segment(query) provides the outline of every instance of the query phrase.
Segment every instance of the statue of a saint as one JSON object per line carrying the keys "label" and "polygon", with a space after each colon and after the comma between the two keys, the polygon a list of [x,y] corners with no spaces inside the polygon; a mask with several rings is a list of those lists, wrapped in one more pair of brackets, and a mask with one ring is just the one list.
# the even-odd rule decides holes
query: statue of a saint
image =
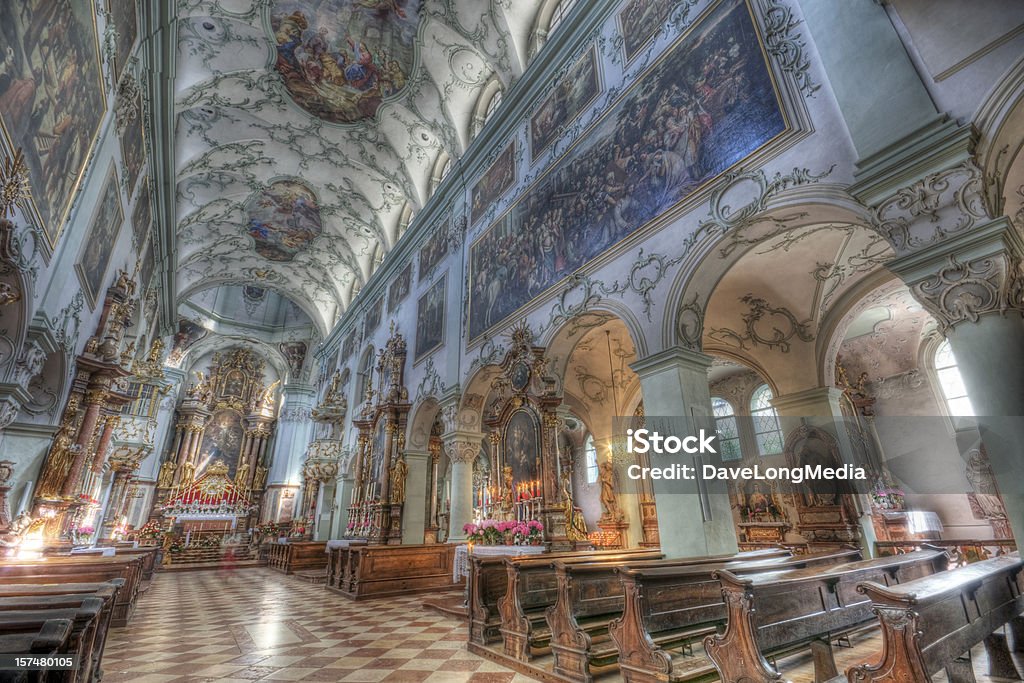
{"label": "statue of a saint", "polygon": [[256,466],[252,489],[258,491],[264,488],[268,471],[266,467],[260,466]]}
{"label": "statue of a saint", "polygon": [[565,518],[565,529],[566,537],[571,541],[581,541],[587,539],[587,529],[585,520],[582,514],[576,507],[569,489],[569,479],[565,476],[562,483],[563,511]]}
{"label": "statue of a saint", "polygon": [[185,486],[189,485],[194,481],[195,475],[195,465],[189,461],[186,460],[181,467],[181,472],[180,485]]}
{"label": "statue of a saint", "polygon": [[405,502],[406,494],[406,479],[408,467],[403,457],[399,457],[396,461],[391,470],[390,477],[390,502],[393,504],[401,504]]}
{"label": "statue of a saint", "polygon": [[513,472],[511,466],[505,465],[503,471],[502,508],[511,512],[514,501],[514,489]]}
{"label": "statue of a saint", "polygon": [[173,485],[173,481],[175,469],[175,463],[171,460],[167,460],[160,468],[158,477],[157,486],[159,488],[171,488]]}
{"label": "statue of a saint", "polygon": [[72,442],[71,435],[72,429],[71,425],[64,425],[54,439],[49,456],[46,462],[43,476],[38,488],[38,496],[45,497],[59,497],[73,460]]}
{"label": "statue of a saint", "polygon": [[600,493],[600,500],[603,511],[603,517],[617,521],[621,516],[615,491],[614,472],[614,465],[609,459],[600,464],[599,469]]}
{"label": "statue of a saint", "polygon": [[250,470],[250,453],[243,453],[237,467],[234,483],[236,487],[244,487],[247,478]]}

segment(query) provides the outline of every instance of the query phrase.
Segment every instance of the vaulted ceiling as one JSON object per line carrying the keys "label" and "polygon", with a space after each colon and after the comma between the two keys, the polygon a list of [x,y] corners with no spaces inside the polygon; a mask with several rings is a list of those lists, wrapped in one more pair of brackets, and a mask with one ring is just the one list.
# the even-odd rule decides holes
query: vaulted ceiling
{"label": "vaulted ceiling", "polygon": [[386,252],[398,239],[400,221],[428,201],[433,166],[442,149],[457,161],[467,148],[480,93],[495,78],[507,89],[523,72],[535,15],[543,0],[486,3],[470,0],[352,0],[184,0],[179,3],[175,88],[178,300],[222,284],[256,284],[294,300],[325,333],[349,303],[353,286],[369,278],[379,246]]}

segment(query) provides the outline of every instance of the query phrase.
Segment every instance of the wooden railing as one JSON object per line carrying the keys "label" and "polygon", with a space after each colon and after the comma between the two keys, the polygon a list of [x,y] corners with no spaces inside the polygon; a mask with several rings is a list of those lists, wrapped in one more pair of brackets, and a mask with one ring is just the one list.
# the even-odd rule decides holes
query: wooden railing
{"label": "wooden railing", "polygon": [[927,540],[875,541],[875,555],[882,556],[907,553],[927,547],[943,548],[951,557],[950,565],[958,567],[1011,553],[1017,550],[1017,545],[1015,539],[960,540],[951,539],[947,540]]}

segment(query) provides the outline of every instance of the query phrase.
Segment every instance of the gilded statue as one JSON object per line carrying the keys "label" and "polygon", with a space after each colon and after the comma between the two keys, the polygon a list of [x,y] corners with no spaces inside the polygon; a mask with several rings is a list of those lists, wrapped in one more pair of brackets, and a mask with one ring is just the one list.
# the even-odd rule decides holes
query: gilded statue
{"label": "gilded statue", "polygon": [[55,436],[43,476],[38,488],[38,496],[45,498],[59,497],[71,467],[74,456],[72,449],[72,441],[71,434],[74,428],[69,424],[65,424]]}
{"label": "gilded statue", "polygon": [[585,520],[582,514],[576,507],[569,489],[569,480],[566,476],[562,482],[563,511],[565,518],[565,529],[566,537],[571,541],[581,541],[587,539],[587,529]]}
{"label": "gilded statue", "polygon": [[279,378],[263,391],[260,402],[265,405],[272,405],[275,399],[274,394],[277,387],[280,383]]}
{"label": "gilded statue", "polygon": [[181,467],[181,472],[180,485],[186,486],[192,483],[195,477],[195,465],[189,461],[186,460]]}
{"label": "gilded statue", "polygon": [[256,466],[253,484],[253,490],[261,490],[265,487],[268,471],[266,467],[260,466]]}
{"label": "gilded statue", "polygon": [[173,481],[175,469],[175,463],[171,460],[167,460],[161,467],[159,471],[157,486],[159,488],[171,488],[173,485]]}
{"label": "gilded statue", "polygon": [[234,482],[236,487],[243,486],[250,470],[250,460],[251,458],[249,453],[243,453],[236,470],[236,474]]}
{"label": "gilded statue", "polygon": [[614,520],[621,519],[621,514],[618,504],[614,480],[614,464],[610,461],[606,460],[600,464],[599,469],[600,493],[600,500],[603,511],[603,517]]}
{"label": "gilded statue", "polygon": [[197,382],[190,386],[187,392],[190,397],[202,402],[208,402],[212,396],[212,378],[208,378],[202,371],[195,371]]}
{"label": "gilded statue", "polygon": [[324,397],[324,404],[331,405],[337,403],[340,397],[341,387],[341,372],[336,370],[333,375],[328,389]]}
{"label": "gilded statue", "polygon": [[503,471],[502,508],[511,511],[514,503],[514,489],[513,472],[511,466],[505,464]]}
{"label": "gilded statue", "polygon": [[403,457],[399,457],[391,469],[390,478],[391,489],[390,494],[390,502],[393,504],[401,504],[405,502],[406,494],[406,480],[408,467]]}

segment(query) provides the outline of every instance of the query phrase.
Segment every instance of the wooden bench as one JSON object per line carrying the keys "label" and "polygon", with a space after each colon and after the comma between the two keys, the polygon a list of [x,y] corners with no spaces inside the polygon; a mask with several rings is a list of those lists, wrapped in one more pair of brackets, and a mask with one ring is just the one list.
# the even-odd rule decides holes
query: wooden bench
{"label": "wooden bench", "polygon": [[635,549],[631,550],[570,551],[520,557],[469,555],[470,567],[468,579],[469,612],[469,641],[475,643],[485,645],[502,640],[501,625],[502,621],[499,604],[507,592],[509,576],[506,567],[506,559],[514,564],[538,560],[547,567],[555,559],[590,561],[611,557],[656,557],[661,555],[655,550]]}
{"label": "wooden bench", "polygon": [[853,547],[835,551],[762,560],[733,562],[719,565],[623,567],[618,569],[623,591],[623,608],[621,616],[609,622],[609,635],[616,649],[620,671],[624,681],[685,681],[703,678],[715,672],[713,664],[705,657],[692,655],[692,643],[714,632],[727,618],[720,582],[712,574],[723,568],[739,574],[787,570],[811,566],[819,567],[860,560],[860,551]]}
{"label": "wooden bench", "polygon": [[327,552],[327,574],[326,587],[339,590],[340,591],[345,569],[349,560],[349,552],[352,547],[366,545],[366,542],[361,540],[347,541],[347,545],[333,546],[328,545]]}
{"label": "wooden bench", "polygon": [[727,624],[723,634],[705,637],[704,650],[714,664],[723,682],[748,681],[777,681],[782,677],[766,657],[783,655],[810,648],[814,658],[815,680],[824,681],[837,675],[830,641],[873,624],[870,601],[857,591],[857,585],[865,581],[875,581],[888,586],[941,572],[947,568],[948,556],[940,550],[926,550],[893,557],[874,558],[825,568],[814,567],[786,572],[771,572],[742,577],[727,570],[715,571],[714,576],[720,580],[727,611]]}
{"label": "wooden bench", "polygon": [[[713,581],[713,570],[729,567],[737,571],[751,572],[833,564],[859,558],[859,551],[855,549],[842,550],[801,556],[781,555],[773,558],[762,553],[741,553],[733,556],[622,563],[612,566],[602,563],[557,567],[558,591],[556,603],[547,611],[555,673],[578,680],[591,681],[593,674],[590,668],[614,665],[618,662],[619,651],[610,633],[612,623],[623,616],[625,605],[625,594],[621,576],[625,568],[671,569],[686,569],[702,573],[709,581]],[[671,633],[658,634],[665,647],[685,646],[715,631],[714,626],[705,624]],[[721,604],[720,588],[712,584],[712,598]],[[721,609],[720,619],[724,619],[724,608]]]}
{"label": "wooden bench", "polygon": [[418,544],[414,545],[366,545],[349,547],[347,564],[343,568],[340,587],[332,589],[351,599],[399,595],[417,592],[444,590],[453,587],[452,573],[456,546],[452,544]]}
{"label": "wooden bench", "polygon": [[141,556],[116,556],[108,557],[85,555],[81,556],[54,556],[33,560],[0,560],[0,585],[10,584],[100,583],[119,578],[124,579],[124,584],[117,594],[111,618],[111,625],[117,627],[126,626],[134,612],[140,587],[144,560]]}
{"label": "wooden bench", "polygon": [[65,650],[59,653],[73,655],[79,657],[79,668],[75,671],[67,671],[64,678],[71,683],[79,681],[86,683],[92,680],[94,660],[93,655],[104,599],[94,596],[83,598],[77,607],[28,609],[3,609],[0,613],[0,635],[20,635],[43,629],[47,623],[56,620],[67,620],[71,622],[72,628]]}
{"label": "wooden bench", "polygon": [[299,541],[284,543],[270,544],[268,555],[268,566],[272,569],[288,574],[292,574],[296,571],[308,569],[323,569],[327,566],[326,541]]}
{"label": "wooden bench", "polygon": [[932,676],[945,669],[950,683],[975,680],[969,654],[971,647],[984,641],[989,657],[991,677],[1019,679],[1004,638],[994,632],[1005,624],[1014,623],[1019,627],[1024,609],[1024,560],[1015,554],[1002,556],[894,586],[888,586],[875,582],[864,582],[857,589],[866,595],[880,624],[883,642],[881,652],[866,662],[846,669],[846,678],[850,681],[930,681]]}
{"label": "wooden bench", "polygon": [[[46,621],[40,626],[21,633],[8,633],[0,635],[0,654],[13,655],[55,656],[66,652],[73,628],[71,619],[52,619]],[[0,679],[6,683],[44,683],[57,682],[67,678],[62,671],[26,671],[22,672],[8,671],[0,674]]]}
{"label": "wooden bench", "polygon": [[103,600],[93,651],[93,675],[97,680],[102,677],[102,658],[118,592],[123,588],[124,580],[119,578],[107,582],[86,584],[79,583],[59,584],[0,584],[0,611],[64,608],[80,607],[86,598],[97,597]]}

